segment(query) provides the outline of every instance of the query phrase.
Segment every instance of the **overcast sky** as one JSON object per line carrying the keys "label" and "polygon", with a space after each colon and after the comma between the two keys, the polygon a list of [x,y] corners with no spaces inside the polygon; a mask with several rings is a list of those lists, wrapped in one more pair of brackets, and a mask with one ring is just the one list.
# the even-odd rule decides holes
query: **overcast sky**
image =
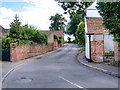
{"label": "overcast sky", "polygon": [[[58,3],[53,0],[1,0],[0,3],[0,25],[1,25],[6,28],[9,28],[10,21],[11,23],[16,13],[20,18],[20,22],[21,20],[22,24],[28,24],[36,26],[38,29],[43,30],[48,30],[50,25],[50,23],[49,19],[52,14],[52,16],[55,15],[57,13],[63,14],[64,13],[63,9],[59,6],[58,7]],[[69,20],[69,16],[68,15],[64,15],[66,18],[67,19]]]}

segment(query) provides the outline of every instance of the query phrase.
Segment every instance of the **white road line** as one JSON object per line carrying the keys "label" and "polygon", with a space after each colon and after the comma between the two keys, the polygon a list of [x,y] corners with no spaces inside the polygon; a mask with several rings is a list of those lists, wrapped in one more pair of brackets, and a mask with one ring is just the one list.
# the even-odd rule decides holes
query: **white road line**
{"label": "white road line", "polygon": [[84,90],[88,90],[86,89],[85,88],[74,83],[68,80],[61,76],[58,77],[60,78],[73,85]]}

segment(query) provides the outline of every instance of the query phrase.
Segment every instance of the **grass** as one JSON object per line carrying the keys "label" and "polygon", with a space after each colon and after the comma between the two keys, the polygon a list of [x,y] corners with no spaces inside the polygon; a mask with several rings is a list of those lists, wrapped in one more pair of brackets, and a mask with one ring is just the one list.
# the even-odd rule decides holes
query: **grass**
{"label": "grass", "polygon": [[85,52],[85,47],[81,47],[83,48],[80,48],[80,52],[82,53]]}

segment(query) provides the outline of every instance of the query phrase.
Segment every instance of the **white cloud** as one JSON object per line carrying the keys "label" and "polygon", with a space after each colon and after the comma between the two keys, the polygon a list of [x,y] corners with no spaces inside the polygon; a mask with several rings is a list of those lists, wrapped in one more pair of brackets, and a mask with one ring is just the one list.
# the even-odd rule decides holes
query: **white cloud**
{"label": "white cloud", "polygon": [[3,7],[1,7],[0,10],[0,25],[1,25],[6,28],[9,28],[9,25],[13,17],[15,12],[10,9]]}
{"label": "white cloud", "polygon": [[[22,24],[26,24],[24,23],[35,25],[38,29],[47,30],[49,29],[50,22],[49,20],[50,16],[55,15],[57,13],[63,14],[64,13],[63,9],[59,6],[58,7],[58,3],[53,0],[24,0],[25,2],[33,4],[30,6],[26,6],[22,7],[24,8],[24,11],[20,12],[18,11],[14,11],[10,9],[3,7],[0,8],[0,15],[1,21],[0,19],[0,24],[4,26],[2,27],[6,27],[10,26],[8,24],[11,20],[15,14],[19,14],[17,15],[19,16],[22,23]],[[68,16],[66,15],[64,16],[68,18]]]}

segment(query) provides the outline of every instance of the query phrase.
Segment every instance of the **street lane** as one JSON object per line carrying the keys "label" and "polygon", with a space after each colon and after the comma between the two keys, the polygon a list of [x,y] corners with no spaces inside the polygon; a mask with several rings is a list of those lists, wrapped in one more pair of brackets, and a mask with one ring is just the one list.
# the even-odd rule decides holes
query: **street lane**
{"label": "street lane", "polygon": [[3,88],[118,88],[118,78],[116,77],[111,76],[99,71],[86,67],[79,63],[76,57],[77,54],[79,49],[78,46],[77,46],[73,44],[67,44],[63,49],[62,47],[60,51],[53,54],[50,54],[41,58],[41,57],[34,58],[34,60],[23,65],[16,69],[4,80],[3,84]]}

